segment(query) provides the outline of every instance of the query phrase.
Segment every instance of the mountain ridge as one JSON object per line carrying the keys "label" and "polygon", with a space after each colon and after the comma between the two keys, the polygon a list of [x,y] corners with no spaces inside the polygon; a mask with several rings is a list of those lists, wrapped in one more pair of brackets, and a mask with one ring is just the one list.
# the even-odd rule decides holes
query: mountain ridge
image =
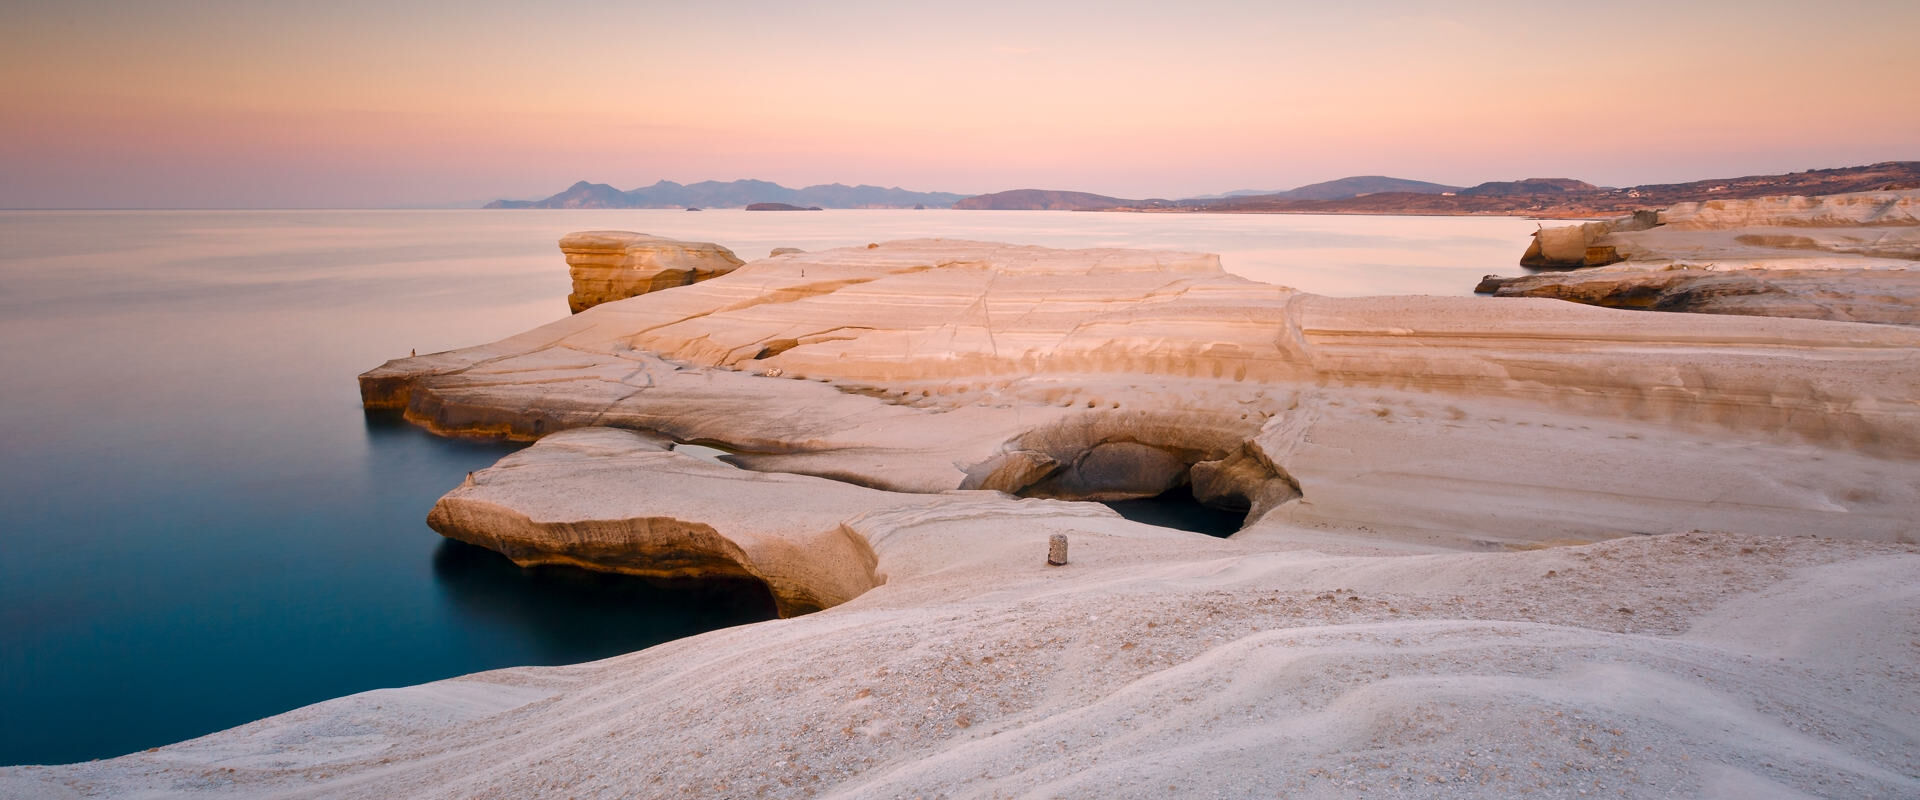
{"label": "mountain ridge", "polygon": [[1512,181],[1492,181],[1452,192],[1429,194],[1386,192],[1329,200],[1305,200],[1272,196],[1242,197],[1177,204],[1171,207],[1149,203],[1112,210],[1260,213],[1460,215],[1476,214],[1569,217],[1610,216],[1634,211],[1669,207],[1675,203],[1782,195],[1824,195],[1866,191],[1920,188],[1920,161],[1891,161],[1865,165],[1811,170],[1781,174],[1715,178],[1672,184],[1651,184],[1614,188],[1566,178],[1530,178]]}
{"label": "mountain ridge", "polygon": [[607,184],[579,181],[563,191],[539,200],[495,200],[484,207],[490,209],[555,209],[598,208],[621,209],[702,207],[707,208],[743,208],[754,203],[771,203],[828,208],[945,208],[964,196],[956,193],[911,191],[900,188],[865,185],[821,184],[795,189],[755,178],[723,182],[710,180],[687,184],[664,180],[623,192]]}
{"label": "mountain ridge", "polygon": [[969,196],[943,192],[914,192],[899,188],[831,183],[793,189],[763,180],[705,181],[685,185],[665,180],[624,192],[608,184],[583,181],[543,200],[498,200],[486,208],[741,208],[760,202],[824,208],[952,208],[956,209],[1348,214],[1602,216],[1693,201],[1787,194],[1816,195],[1887,189],[1920,188],[1920,161],[1891,161],[1865,165],[1617,188],[1600,186],[1570,178],[1534,178],[1484,182],[1468,188],[1380,175],[1352,176],[1276,192],[1253,193],[1249,190],[1177,200],[1121,198],[1080,191],[1026,188]]}

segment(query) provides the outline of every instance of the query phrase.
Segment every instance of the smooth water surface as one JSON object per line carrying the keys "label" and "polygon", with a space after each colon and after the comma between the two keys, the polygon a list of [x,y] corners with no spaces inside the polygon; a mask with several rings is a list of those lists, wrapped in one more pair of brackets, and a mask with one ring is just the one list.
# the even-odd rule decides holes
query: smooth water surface
{"label": "smooth water surface", "polygon": [[525,571],[488,552],[442,541],[423,521],[438,495],[514,448],[508,444],[436,439],[389,416],[362,413],[353,376],[390,358],[488,342],[564,316],[568,279],[554,240],[570,230],[613,228],[723,243],[750,260],[779,245],[816,249],[925,235],[1063,246],[1140,246],[1221,252],[1230,271],[1327,294],[1468,293],[1481,274],[1510,271],[1534,223],[1511,219],[905,211],[750,212],[714,211],[2,212],[0,229],[0,545],[0,764],[59,762],[109,756],[192,737],[338,695],[513,665],[580,662],[766,616],[765,597],[731,587],[670,587],[570,571]]}

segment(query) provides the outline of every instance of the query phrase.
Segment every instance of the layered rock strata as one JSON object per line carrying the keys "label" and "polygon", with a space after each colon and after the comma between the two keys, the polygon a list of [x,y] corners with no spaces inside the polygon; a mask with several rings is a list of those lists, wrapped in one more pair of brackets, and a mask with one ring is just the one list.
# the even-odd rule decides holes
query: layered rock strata
{"label": "layered rock strata", "polygon": [[744,262],[726,248],[713,243],[680,241],[627,231],[587,231],[568,234],[558,243],[570,270],[573,288],[568,300],[571,311],[577,313],[602,303],[705,280],[730,272]]}
{"label": "layered rock strata", "polygon": [[1511,278],[1488,277],[1476,291],[1500,297],[1550,298],[1606,307],[1658,311],[1786,317],[1913,326],[1920,325],[1920,269],[1710,269],[1694,267],[1665,267],[1647,270],[1588,270]]}
{"label": "layered rock strata", "polygon": [[1489,276],[1475,291],[1503,297],[1547,297],[1610,307],[1920,325],[1920,216],[1920,190],[1811,197],[1782,197],[1690,203],[1613,220],[1540,230],[1521,261],[1527,267],[1568,271],[1509,278]]}

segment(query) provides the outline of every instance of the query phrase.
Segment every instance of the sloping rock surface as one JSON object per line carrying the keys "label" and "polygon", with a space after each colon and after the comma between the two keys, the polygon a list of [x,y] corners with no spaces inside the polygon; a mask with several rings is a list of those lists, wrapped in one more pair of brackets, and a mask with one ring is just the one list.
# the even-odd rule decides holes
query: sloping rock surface
{"label": "sloping rock surface", "polygon": [[[1393,556],[1274,551],[1072,511],[1085,504],[1001,500],[954,508],[877,513],[860,524],[890,582],[852,602],[818,614],[718,631],[587,665],[506,670],[341,698],[177,745],[83,765],[0,768],[0,797],[43,798],[185,795],[213,797],[1125,797],[1568,796],[1668,797],[1913,796],[1920,793],[1920,681],[1910,649],[1920,630],[1920,551],[1909,545],[1688,533],[1520,553]],[[1057,569],[1042,564],[1048,535],[1070,535],[1073,562]]]}

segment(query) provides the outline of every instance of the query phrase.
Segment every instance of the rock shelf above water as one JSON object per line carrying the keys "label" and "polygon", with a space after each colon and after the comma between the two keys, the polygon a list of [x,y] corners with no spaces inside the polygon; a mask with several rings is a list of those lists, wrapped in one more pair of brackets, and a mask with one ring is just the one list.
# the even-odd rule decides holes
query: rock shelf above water
{"label": "rock shelf above water", "polygon": [[1488,276],[1476,290],[1501,297],[1543,297],[1609,307],[1920,325],[1920,191],[1910,190],[1807,197],[1778,197],[1685,203],[1657,212],[1645,212],[1613,220],[1542,229],[1521,259],[1522,266],[1561,271],[1511,278]]}
{"label": "rock shelf above water", "polygon": [[568,299],[570,309],[576,313],[601,303],[701,281],[729,272],[744,263],[728,249],[714,243],[681,241],[625,231],[585,231],[566,235],[559,243],[572,277],[573,289]]}
{"label": "rock shelf above water", "polygon": [[[974,242],[918,240],[766,258],[709,281],[621,300],[494,344],[394,361],[361,376],[363,398],[441,432],[534,438],[571,427],[614,426],[727,445],[746,468],[814,475],[902,493],[984,489],[1071,499],[1143,497],[1189,483],[1215,502],[1298,523],[1491,541],[1590,540],[1627,531],[1663,530],[1670,511],[1643,499],[1721,496],[1696,523],[1745,507],[1739,522],[1777,531],[1815,518],[1868,539],[1896,536],[1920,436],[1920,331],[1800,320],[1633,314],[1552,301],[1417,297],[1324,298],[1233,277],[1207,254],[1104,250],[1068,251]],[[1457,512],[1493,497],[1531,497],[1529,513],[1468,521]],[[1823,479],[1798,453],[1832,453],[1849,471]],[[1604,516],[1567,511],[1574,493],[1614,509]],[[1769,524],[1759,508],[1787,508]]]}
{"label": "rock shelf above water", "polygon": [[[918,240],[768,258],[698,284],[621,300],[497,344],[395,361],[361,376],[367,405],[404,408],[409,418],[443,432],[536,437],[579,427],[612,426],[727,446],[740,467],[691,463],[661,473],[672,453],[587,458],[556,439],[525,452],[540,474],[515,461],[452,493],[435,513],[437,529],[532,564],[557,562],[641,574],[751,575],[765,580],[789,613],[841,603],[877,582],[855,553],[868,546],[838,524],[852,512],[941,503],[940,493],[971,489],[1064,500],[1117,500],[1185,490],[1200,502],[1246,515],[1240,538],[1368,542],[1459,549],[1509,549],[1701,528],[1901,541],[1912,538],[1911,511],[1920,505],[1920,331],[1793,320],[1634,314],[1542,300],[1317,297],[1228,275],[1212,255],[1122,250],[1071,251],[976,242]],[[740,525],[731,505],[787,508],[794,481],[821,480],[819,494],[852,503],[772,526]],[[674,487],[600,502],[602,489],[571,495],[561,486],[599,486],[617,474],[616,486],[728,486],[692,517],[683,504],[701,493]],[[767,542],[777,539],[783,573],[768,572]]]}

